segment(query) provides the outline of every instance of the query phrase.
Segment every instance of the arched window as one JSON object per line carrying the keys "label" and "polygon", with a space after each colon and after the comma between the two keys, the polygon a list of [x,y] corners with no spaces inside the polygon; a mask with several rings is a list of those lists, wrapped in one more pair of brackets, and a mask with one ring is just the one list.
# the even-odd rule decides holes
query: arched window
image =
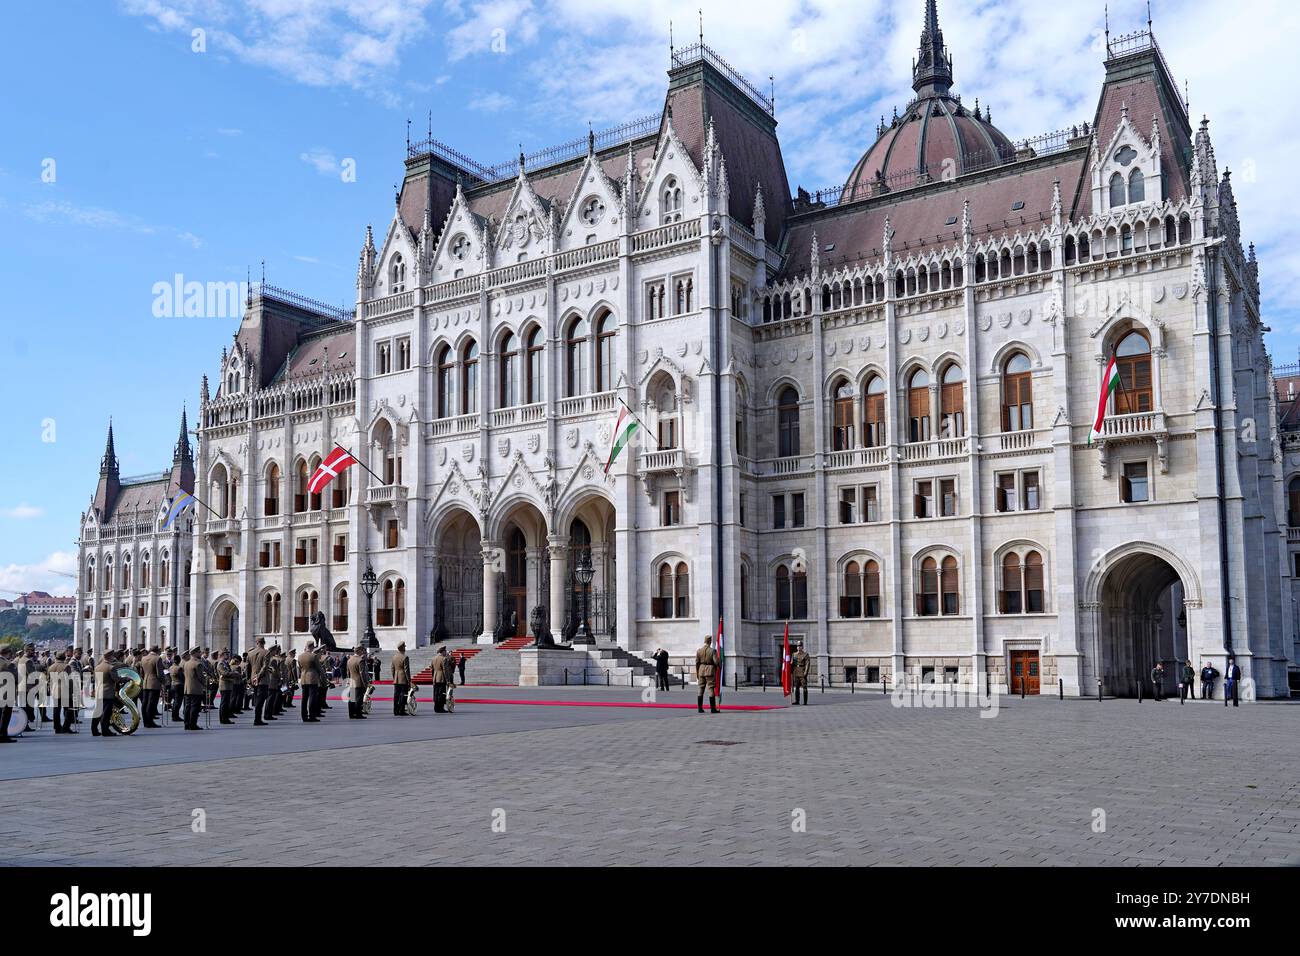
{"label": "arched window", "polygon": [[381,590],[381,598],[380,605],[376,612],[376,625],[381,626],[404,626],[406,598],[404,581],[400,578],[389,578],[384,583]]}
{"label": "arched window", "polygon": [[[308,494],[308,510],[315,511],[319,511],[322,506],[321,500],[322,496],[320,492],[310,493],[310,476],[308,482],[304,487]],[[307,467],[309,476],[314,473],[320,464],[321,460],[319,455],[313,455],[313,456]]]}
{"label": "arched window", "polygon": [[330,483],[332,499],[332,507],[336,509],[346,506],[349,500],[350,492],[350,470],[343,470]]}
{"label": "arched window", "polygon": [[749,594],[748,567],[743,561],[740,566],[740,616],[743,621],[749,619]]}
{"label": "arched window", "polygon": [[565,394],[570,397],[585,394],[588,375],[587,368],[588,329],[585,318],[577,317],[570,323],[566,337],[566,367]]}
{"label": "arched window", "polygon": [[659,619],[671,618],[673,610],[673,573],[672,566],[667,562],[662,562],[658,568],[656,597],[652,599],[652,617]]}
{"label": "arched window", "polygon": [[596,319],[596,391],[606,391],[614,388],[614,338],[616,331],[616,325],[610,312],[605,311]]}
{"label": "arched window", "polygon": [[309,628],[310,619],[319,609],[319,596],[315,590],[308,588],[299,593],[297,612],[294,617],[293,628],[295,633],[306,633]]}
{"label": "arched window", "polygon": [[1121,173],[1117,172],[1112,174],[1109,183],[1109,193],[1110,207],[1114,208],[1122,206],[1126,204],[1126,192],[1124,178]]}
{"label": "arched window", "polygon": [[1006,361],[1003,371],[1002,390],[1002,428],[1004,432],[1033,429],[1032,378],[1030,361],[1024,353],[1017,352]]}
{"label": "arched window", "polygon": [[151,576],[151,557],[150,553],[146,551],[141,555],[141,561],[140,584],[142,588],[149,588]]}
{"label": "arched window", "polygon": [[671,176],[665,181],[662,192],[662,221],[665,224],[681,220],[682,198],[681,189],[675,177]]}
{"label": "arched window", "polygon": [[1044,581],[1042,557],[1037,551],[1031,551],[1025,557],[1024,566],[1025,609],[1029,613],[1042,613],[1044,609]]}
{"label": "arched window", "polygon": [[674,574],[675,617],[684,618],[689,616],[690,577],[688,568],[685,562],[678,562]]}
{"label": "arched window", "polygon": [[911,375],[908,385],[908,442],[928,441],[931,435],[930,399],[929,392],[929,375],[922,369],[918,369]]}
{"label": "arched window", "polygon": [[445,344],[438,350],[436,359],[437,391],[436,399],[437,417],[442,419],[454,415],[454,363],[453,354],[450,346]]}
{"label": "arched window", "polygon": [[746,388],[738,382],[734,396],[735,438],[736,454],[743,457],[748,457],[749,453],[748,436],[748,398]]}
{"label": "arched window", "polygon": [[540,327],[535,326],[527,334],[526,344],[527,358],[527,376],[525,386],[525,402],[531,404],[543,401],[544,366],[544,340]]}
{"label": "arched window", "polygon": [[839,379],[833,389],[833,408],[832,451],[842,451],[851,449],[854,444],[854,405],[852,388],[847,380]]}
{"label": "arched window", "polygon": [[301,513],[308,510],[307,496],[309,480],[309,473],[307,464],[305,460],[299,459],[295,467],[294,498],[294,513]]}
{"label": "arched window", "polygon": [[266,489],[264,500],[264,516],[277,516],[280,512],[280,494],[281,476],[278,464],[273,463],[267,468]]}
{"label": "arched window", "polygon": [[791,386],[786,386],[780,393],[778,399],[778,456],[783,457],[797,456],[800,452],[800,413],[798,392]]}
{"label": "arched window", "polygon": [[[88,559],[85,569],[85,590],[92,593],[95,589],[95,562],[93,557]],[[1293,480],[1293,488],[1296,484],[1296,481],[1300,481],[1300,479]]]}
{"label": "arched window", "polygon": [[1120,382],[1119,387],[1114,393],[1114,414],[1127,414],[1153,411],[1152,363],[1149,341],[1141,332],[1131,331],[1118,343],[1115,353]]}
{"label": "arched window", "polygon": [[807,618],[808,611],[807,596],[807,579],[806,572],[792,569],[783,564],[776,569],[774,580],[776,603],[776,618],[782,620],[803,620]]}
{"label": "arched window", "polygon": [[857,618],[862,616],[862,581],[860,565],[855,561],[850,561],[845,566],[843,576],[843,583],[840,600],[840,617]]}
{"label": "arched window", "polygon": [[499,362],[500,367],[499,382],[499,401],[501,407],[511,407],[518,404],[519,376],[519,361],[518,340],[513,333],[507,332],[501,343]]}
{"label": "arched window", "polygon": [[881,616],[881,586],[879,564],[874,560],[867,560],[864,565],[863,577],[864,611],[866,617],[873,618]]}
{"label": "arched window", "polygon": [[881,447],[887,443],[886,411],[886,388],[884,380],[881,376],[873,375],[867,383],[863,409],[863,442],[865,447]]}
{"label": "arched window", "polygon": [[349,623],[349,593],[347,587],[342,587],[336,593],[333,612],[333,630],[347,632]]}
{"label": "arched window", "polygon": [[391,261],[390,272],[390,293],[399,293],[404,291],[405,285],[406,267],[401,255],[398,253],[393,256]]}
{"label": "arched window", "polygon": [[662,387],[658,391],[655,400],[657,423],[657,442],[660,449],[676,449],[681,439],[679,432],[679,408],[674,383],[669,379],[664,379]]}
{"label": "arched window", "polygon": [[941,414],[941,438],[954,438],[963,437],[965,433],[964,410],[964,372],[959,364],[952,362],[943,372],[940,396]]}
{"label": "arched window", "polygon": [[1128,203],[1136,203],[1144,201],[1145,195],[1145,181],[1144,176],[1140,169],[1135,168],[1131,171],[1128,181]]}
{"label": "arched window", "polygon": [[122,588],[129,590],[132,586],[132,572],[131,555],[128,553],[123,555],[122,574]]}
{"label": "arched window", "polygon": [[942,614],[947,615],[956,615],[960,612],[958,570],[956,557],[947,556],[942,559],[940,575],[940,584],[942,595]]}
{"label": "arched window", "polygon": [[391,424],[386,418],[381,418],[376,424],[372,434],[372,447],[378,451],[379,457],[378,470],[385,485],[402,484],[402,461],[397,451],[395,434]]}
{"label": "arched window", "polygon": [[1292,478],[1288,485],[1288,510],[1287,514],[1289,527],[1300,527],[1300,476]]}
{"label": "arched window", "polygon": [[938,559],[932,556],[925,557],[920,563],[917,583],[916,610],[919,616],[957,615],[960,611],[958,565],[955,557],[948,555]]}
{"label": "arched window", "polygon": [[281,600],[278,592],[272,590],[266,592],[263,597],[262,610],[262,633],[269,634],[279,633],[281,621]]}
{"label": "arched window", "polygon": [[1022,575],[1019,555],[1014,552],[1010,552],[1003,557],[1002,567],[1001,610],[1005,614],[1021,613],[1023,609],[1022,592]]}
{"label": "arched window", "polygon": [[476,342],[472,340],[464,347],[462,358],[461,414],[473,414],[478,412],[479,408],[478,364],[479,350]]}
{"label": "arched window", "polygon": [[939,612],[939,596],[938,565],[936,560],[931,557],[925,557],[921,563],[918,587],[916,598],[916,608],[918,616],[937,616]]}
{"label": "arched window", "polygon": [[159,579],[159,587],[166,588],[170,586],[170,559],[168,551],[163,551],[160,558]]}

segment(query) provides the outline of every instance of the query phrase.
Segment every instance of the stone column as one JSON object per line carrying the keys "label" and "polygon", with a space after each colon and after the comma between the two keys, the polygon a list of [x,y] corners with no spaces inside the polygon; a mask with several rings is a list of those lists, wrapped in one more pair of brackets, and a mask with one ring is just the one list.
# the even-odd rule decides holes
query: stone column
{"label": "stone column", "polygon": [[568,547],[568,539],[561,535],[552,535],[547,538],[550,553],[549,606],[549,616],[552,639],[558,643],[561,639],[561,635],[564,623],[564,601],[565,581]]}
{"label": "stone column", "polygon": [[497,624],[497,583],[502,558],[500,550],[496,542],[491,540],[482,540],[481,551],[483,563],[483,629],[477,643],[491,645]]}

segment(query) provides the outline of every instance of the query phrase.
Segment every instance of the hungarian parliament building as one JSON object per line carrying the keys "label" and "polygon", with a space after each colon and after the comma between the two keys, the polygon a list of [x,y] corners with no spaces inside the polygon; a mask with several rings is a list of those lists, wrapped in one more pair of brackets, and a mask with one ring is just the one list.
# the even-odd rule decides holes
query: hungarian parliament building
{"label": "hungarian parliament building", "polygon": [[[678,662],[723,627],[727,682],[773,680],[785,631],[813,654],[816,678],[841,683],[988,681],[1012,692],[1132,696],[1158,660],[1172,673],[1234,657],[1257,697],[1283,697],[1296,680],[1300,510],[1300,420],[1291,421],[1298,376],[1275,375],[1264,345],[1256,255],[1242,240],[1230,172],[1217,166],[1208,119],[1193,119],[1150,28],[1106,39],[1105,75],[1092,119],[1034,139],[1008,138],[977,99],[958,95],[934,0],[925,4],[910,97],[876,124],[874,139],[837,189],[790,191],[772,99],[702,42],[673,50],[661,112],[489,167],[432,138],[408,144],[403,181],[387,225],[363,230],[354,309],[341,310],[263,283],[251,287],[238,328],[176,442],[170,471],[121,478],[111,433],[80,533],[77,641],[91,648],[160,643],[248,650],[260,635],[287,647],[304,644],[319,613],[342,647],[361,642],[366,620],[363,573],[374,569],[373,628],[381,647],[593,641],[644,658],[662,647]],[[317,464],[338,446],[360,460],[316,495],[307,486]],[[1113,357],[1119,378],[1094,431],[1104,371]],[[202,502],[168,525],[168,507],[180,487]],[[639,427],[609,464],[620,414]]]}

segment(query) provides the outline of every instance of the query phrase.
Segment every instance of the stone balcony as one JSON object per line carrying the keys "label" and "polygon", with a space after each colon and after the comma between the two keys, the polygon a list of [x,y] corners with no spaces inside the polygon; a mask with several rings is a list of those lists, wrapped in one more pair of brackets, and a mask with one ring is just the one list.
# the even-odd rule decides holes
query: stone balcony
{"label": "stone balcony", "polygon": [[408,497],[408,489],[406,485],[379,485],[371,486],[366,489],[366,502],[367,506],[384,505],[404,505]]}

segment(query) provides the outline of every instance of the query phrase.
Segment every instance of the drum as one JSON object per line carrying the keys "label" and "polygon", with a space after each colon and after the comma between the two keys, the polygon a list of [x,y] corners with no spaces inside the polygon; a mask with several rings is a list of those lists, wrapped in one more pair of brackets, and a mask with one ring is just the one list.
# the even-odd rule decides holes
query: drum
{"label": "drum", "polygon": [[16,737],[20,735],[28,729],[28,722],[25,714],[20,708],[14,708],[4,732],[11,737]]}
{"label": "drum", "polygon": [[415,685],[413,685],[407,695],[406,708],[407,713],[412,715],[416,714],[418,704]]}

